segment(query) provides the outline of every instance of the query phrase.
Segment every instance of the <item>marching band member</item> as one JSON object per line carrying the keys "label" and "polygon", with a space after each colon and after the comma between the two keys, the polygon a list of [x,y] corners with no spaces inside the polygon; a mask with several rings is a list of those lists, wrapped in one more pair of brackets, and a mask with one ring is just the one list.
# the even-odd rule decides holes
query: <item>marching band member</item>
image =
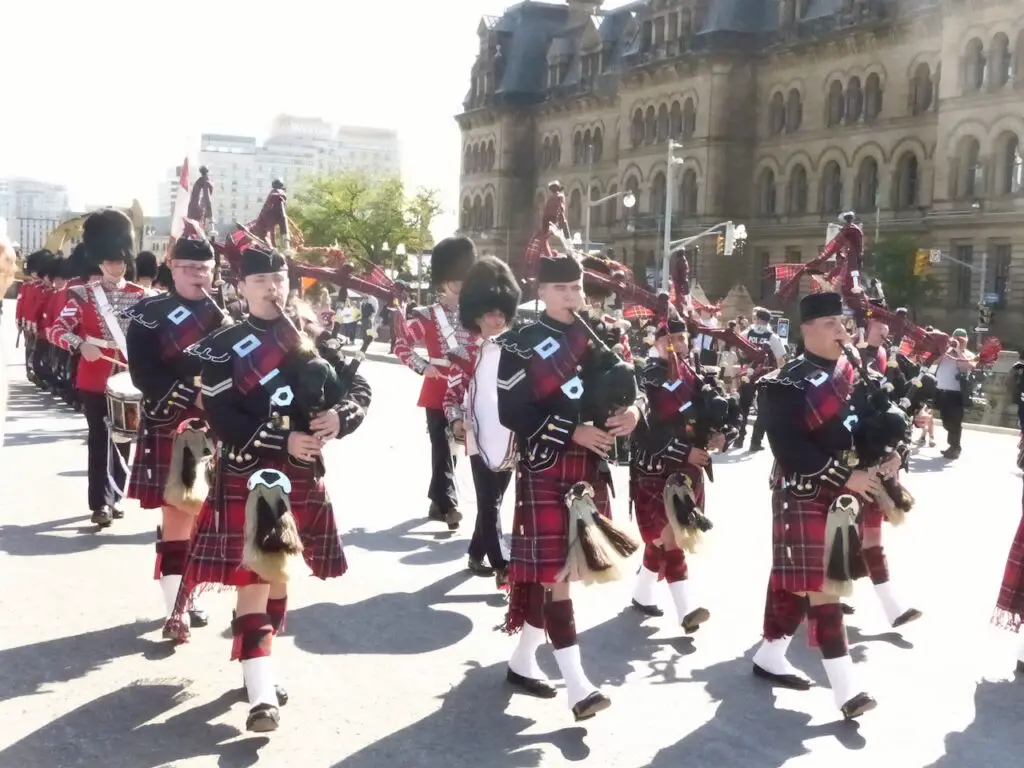
{"label": "marching band member", "polygon": [[[155,573],[163,590],[167,621],[163,636],[173,639],[173,629],[169,625],[185,565],[195,520],[207,492],[204,465],[208,453],[206,436],[201,426],[189,420],[202,417],[202,397],[199,390],[200,359],[185,352],[223,324],[224,316],[207,292],[212,286],[214,251],[195,226],[187,226],[191,233],[176,240],[169,260],[175,286],[169,293],[153,293],[126,311],[131,323],[126,334],[129,366],[132,382],[142,395],[139,436],[127,496],[138,501],[142,509],[162,509],[162,520],[157,532]],[[206,626],[205,613],[193,609],[189,617],[193,626]],[[139,271],[149,274],[145,261],[140,253]],[[156,272],[156,260],[153,256],[151,273]]]}
{"label": "marching band member", "polygon": [[[784,363],[786,348],[780,337],[775,333],[770,324],[772,314],[766,309],[757,306],[754,311],[755,323],[742,332],[741,336],[753,345],[763,349],[766,354],[764,362],[749,372],[740,387],[740,407],[742,415],[742,428],[737,444],[742,445],[746,436],[746,428],[750,411],[753,404],[759,378],[765,374],[778,368]],[[749,450],[753,452],[763,450],[764,422],[763,415],[759,412],[754,424]]]}
{"label": "marching band member", "polygon": [[[576,313],[583,305],[582,267],[574,257],[540,257],[538,263],[538,293],[546,308],[539,320],[498,337],[502,349],[498,373],[498,408],[501,424],[514,432],[520,443],[509,575],[511,586],[505,631],[521,635],[508,664],[507,681],[523,692],[548,699],[556,695],[536,663],[536,651],[549,637],[567,689],[569,704],[576,720],[588,719],[611,703],[584,674],[577,637],[569,582],[607,580],[586,572],[579,553],[603,535],[612,542],[608,489],[610,474],[605,460],[617,436],[629,436],[641,418],[638,407],[632,404],[605,420],[606,429],[582,423],[581,415],[587,384],[585,372],[599,356],[591,332]],[[580,493],[592,493],[592,513],[587,519],[577,505]],[[588,551],[604,569],[607,556]],[[630,370],[633,400],[636,396],[634,373]]]}
{"label": "marching band member", "polygon": [[[508,585],[508,562],[502,547],[500,507],[511,478],[511,470],[493,470],[479,450],[479,432],[490,425],[474,424],[473,399],[475,391],[471,385],[482,348],[512,325],[521,299],[521,292],[514,275],[505,263],[494,257],[483,257],[468,270],[459,297],[459,314],[461,325],[474,335],[467,349],[470,358],[465,361],[453,354],[444,401],[445,413],[455,438],[467,441],[476,497],[476,521],[468,553],[468,569],[477,575],[488,575],[493,572],[499,589]],[[467,431],[473,431],[473,436],[467,437]],[[483,564],[486,556],[489,568]]]}
{"label": "marching band member", "polygon": [[158,261],[156,255],[149,251],[143,251],[138,253],[135,259],[135,281],[147,292],[147,296],[151,296],[158,292],[158,287],[154,282],[157,277],[159,269]]}
{"label": "marching band member", "polygon": [[284,627],[291,565],[300,554],[316,578],[325,579],[344,575],[347,565],[333,510],[324,486],[323,446],[329,440],[349,435],[360,425],[370,402],[370,388],[362,377],[352,373],[344,390],[337,382],[329,394],[324,374],[346,364],[339,357],[329,364],[313,352],[312,343],[280,309],[288,295],[288,269],[283,255],[254,245],[241,252],[238,287],[251,311],[244,321],[216,331],[190,350],[202,363],[202,407],[219,443],[213,488],[203,504],[172,621],[180,641],[188,640],[188,627],[181,621],[197,586],[220,583],[238,587],[232,659],[240,659],[251,709],[247,719],[247,730],[262,732],[277,729],[280,720],[279,707],[288,697],[276,684],[270,661],[272,637]]}
{"label": "marching band member", "polygon": [[88,426],[88,500],[93,523],[104,529],[124,514],[115,507],[124,486],[130,444],[118,444],[116,453],[108,450],[111,442],[107,422],[106,384],[116,365],[125,366],[126,354],[125,330],[130,320],[121,313],[145,297],[142,287],[124,280],[125,269],[134,249],[134,233],[131,221],[123,212],[109,208],[91,214],[83,224],[82,239],[88,259],[103,274],[100,280],[70,288],[67,302],[49,332],[49,341],[61,348],[80,355],[76,376],[76,385],[83,403]]}
{"label": "marching band member", "polygon": [[[459,510],[454,477],[455,463],[450,444],[443,404],[449,373],[448,355],[454,353],[463,354],[470,338],[459,320],[458,301],[462,283],[468,270],[476,259],[475,244],[467,237],[449,237],[436,244],[431,254],[431,283],[441,294],[439,302],[425,308],[414,310],[412,319],[405,319],[397,312],[395,354],[403,364],[424,377],[417,405],[425,410],[428,432],[430,437],[432,470],[428,494],[431,503],[429,513],[430,519],[446,522],[450,530],[456,530],[463,515]],[[427,359],[415,352],[415,346],[425,346]]]}
{"label": "marching band member", "polygon": [[44,278],[49,263],[54,257],[48,250],[40,250],[29,255],[25,262],[25,273],[30,279],[20,288],[16,312],[16,316],[25,338],[25,360],[26,376],[29,381],[38,385],[42,383],[35,367],[35,352],[38,342],[38,323],[42,308],[43,299],[46,289],[46,282]]}
{"label": "marching band member", "polygon": [[[52,276],[52,289],[48,297],[44,312],[47,322],[46,326],[47,331],[59,315],[67,300],[67,288],[68,282],[73,276],[73,266],[69,259],[59,258],[55,260]],[[72,387],[68,375],[69,356],[66,350],[61,349],[55,345],[48,345],[50,354],[49,366],[54,387],[54,392],[70,403],[70,391]]]}
{"label": "marching band member", "polygon": [[[764,641],[753,658],[753,673],[778,685],[803,690],[811,685],[787,660],[785,654],[795,632],[806,616],[810,620],[812,638],[820,649],[837,706],[846,719],[854,718],[876,707],[875,699],[857,690],[839,595],[848,593],[856,576],[845,571],[844,565],[855,566],[856,530],[849,509],[857,504],[854,494],[862,499],[883,493],[878,473],[896,471],[891,465],[854,471],[843,459],[853,447],[852,435],[846,423],[855,370],[842,356],[842,347],[849,339],[842,322],[843,305],[838,293],[815,293],[801,299],[800,314],[804,353],[762,379],[767,435],[775,460],[771,477],[773,517],[773,562],[764,617]],[[844,559],[836,563],[836,553],[841,547]]]}
{"label": "marching band member", "polygon": [[56,291],[54,284],[58,274],[62,257],[53,256],[46,261],[42,276],[42,283],[38,294],[35,317],[36,325],[36,343],[33,354],[33,367],[41,388],[48,391],[56,389],[55,371],[51,359],[51,351],[53,347],[46,338],[47,332],[63,305],[53,310],[52,305]]}
{"label": "marching band member", "polygon": [[[634,433],[630,491],[638,526],[646,546],[632,601],[633,607],[648,616],[663,616],[654,596],[654,588],[662,576],[667,581],[680,624],[689,635],[710,617],[710,613],[696,601],[688,575],[686,555],[679,539],[687,537],[678,523],[669,518],[676,513],[666,509],[666,482],[686,478],[696,514],[703,515],[705,499],[703,467],[710,461],[707,451],[691,444],[686,429],[690,408],[702,386],[702,381],[687,361],[688,347],[685,321],[671,308],[656,330],[656,357],[646,359],[641,376],[641,388],[647,403],[647,418]],[[718,434],[708,446],[712,450],[724,448],[724,437]],[[689,535],[695,538],[697,528],[689,524]]]}

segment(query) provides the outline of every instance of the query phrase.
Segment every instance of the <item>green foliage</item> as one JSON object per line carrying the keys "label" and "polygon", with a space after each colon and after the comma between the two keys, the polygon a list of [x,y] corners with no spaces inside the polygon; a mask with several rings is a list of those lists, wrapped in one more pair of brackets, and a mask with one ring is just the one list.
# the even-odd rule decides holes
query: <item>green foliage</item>
{"label": "green foliage", "polygon": [[872,248],[866,271],[872,277],[882,281],[888,304],[891,308],[906,307],[911,313],[939,297],[940,286],[937,280],[929,273],[919,276],[913,274],[916,251],[922,246],[912,238],[905,236],[891,236],[883,238]]}
{"label": "green foliage", "polygon": [[[306,246],[331,246],[336,244],[348,252],[368,259],[387,268],[409,270],[408,255],[402,259],[393,253],[399,244],[404,244],[408,254],[432,248],[433,243],[430,233],[430,226],[434,218],[442,212],[435,190],[420,189],[409,199],[404,186],[399,178],[375,178],[359,172],[342,172],[314,177],[304,182],[288,212],[303,233]],[[384,243],[388,245],[389,251],[383,251]]]}

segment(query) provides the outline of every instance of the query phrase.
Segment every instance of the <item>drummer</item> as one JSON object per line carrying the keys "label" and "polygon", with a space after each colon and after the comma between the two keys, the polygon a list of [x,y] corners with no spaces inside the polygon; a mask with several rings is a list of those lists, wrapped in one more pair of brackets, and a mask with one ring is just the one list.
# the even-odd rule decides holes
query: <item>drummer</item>
{"label": "drummer", "polygon": [[[202,396],[195,380],[201,372],[201,360],[184,352],[223,324],[226,317],[208,294],[213,281],[214,251],[197,225],[187,220],[184,235],[175,242],[169,261],[174,286],[169,292],[152,294],[127,311],[132,321],[126,333],[130,378],[142,395],[139,438],[128,491],[129,498],[138,500],[142,509],[162,509],[162,520],[157,530],[155,575],[160,581],[165,603],[165,620],[171,616],[183,574],[198,508],[172,504],[195,485],[195,471],[185,478],[183,457],[172,458],[189,448],[187,435],[179,434],[179,424],[202,415]],[[193,609],[188,616],[193,627],[207,624],[204,612]],[[164,637],[173,638],[165,624]],[[171,477],[172,466],[176,468],[178,477]]]}
{"label": "drummer", "polygon": [[125,370],[127,357],[125,331],[129,320],[120,313],[144,298],[144,289],[124,279],[125,270],[134,250],[134,232],[131,220],[121,211],[109,208],[92,213],[83,224],[82,239],[88,259],[101,273],[101,278],[87,284],[70,287],[67,302],[47,333],[50,342],[64,350],[79,353],[81,358],[76,372],[76,385],[82,400],[88,426],[88,501],[92,522],[101,528],[108,527],[114,518],[124,517],[115,504],[123,497],[130,443],[117,444],[117,451],[109,451],[110,435],[107,423],[107,383],[112,373]]}

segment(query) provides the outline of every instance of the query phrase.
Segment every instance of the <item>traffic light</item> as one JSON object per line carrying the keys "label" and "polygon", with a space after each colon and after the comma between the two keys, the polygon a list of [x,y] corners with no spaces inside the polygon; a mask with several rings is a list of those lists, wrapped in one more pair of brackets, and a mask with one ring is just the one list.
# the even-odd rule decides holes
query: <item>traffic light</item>
{"label": "traffic light", "polygon": [[916,276],[922,276],[927,272],[929,264],[929,251],[925,249],[917,249],[914,262],[913,273]]}
{"label": "traffic light", "polygon": [[725,255],[726,251],[726,240],[725,236],[720,234],[716,239],[716,254],[720,256]]}

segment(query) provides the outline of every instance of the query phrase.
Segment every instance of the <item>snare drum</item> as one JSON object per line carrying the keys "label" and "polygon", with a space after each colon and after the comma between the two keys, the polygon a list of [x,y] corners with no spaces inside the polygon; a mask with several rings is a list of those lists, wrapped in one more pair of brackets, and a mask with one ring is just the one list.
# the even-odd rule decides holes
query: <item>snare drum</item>
{"label": "snare drum", "polygon": [[139,428],[142,396],[140,391],[133,385],[129,372],[125,371],[109,377],[106,392],[108,411],[107,420],[111,438],[116,443],[127,443],[135,440]]}

